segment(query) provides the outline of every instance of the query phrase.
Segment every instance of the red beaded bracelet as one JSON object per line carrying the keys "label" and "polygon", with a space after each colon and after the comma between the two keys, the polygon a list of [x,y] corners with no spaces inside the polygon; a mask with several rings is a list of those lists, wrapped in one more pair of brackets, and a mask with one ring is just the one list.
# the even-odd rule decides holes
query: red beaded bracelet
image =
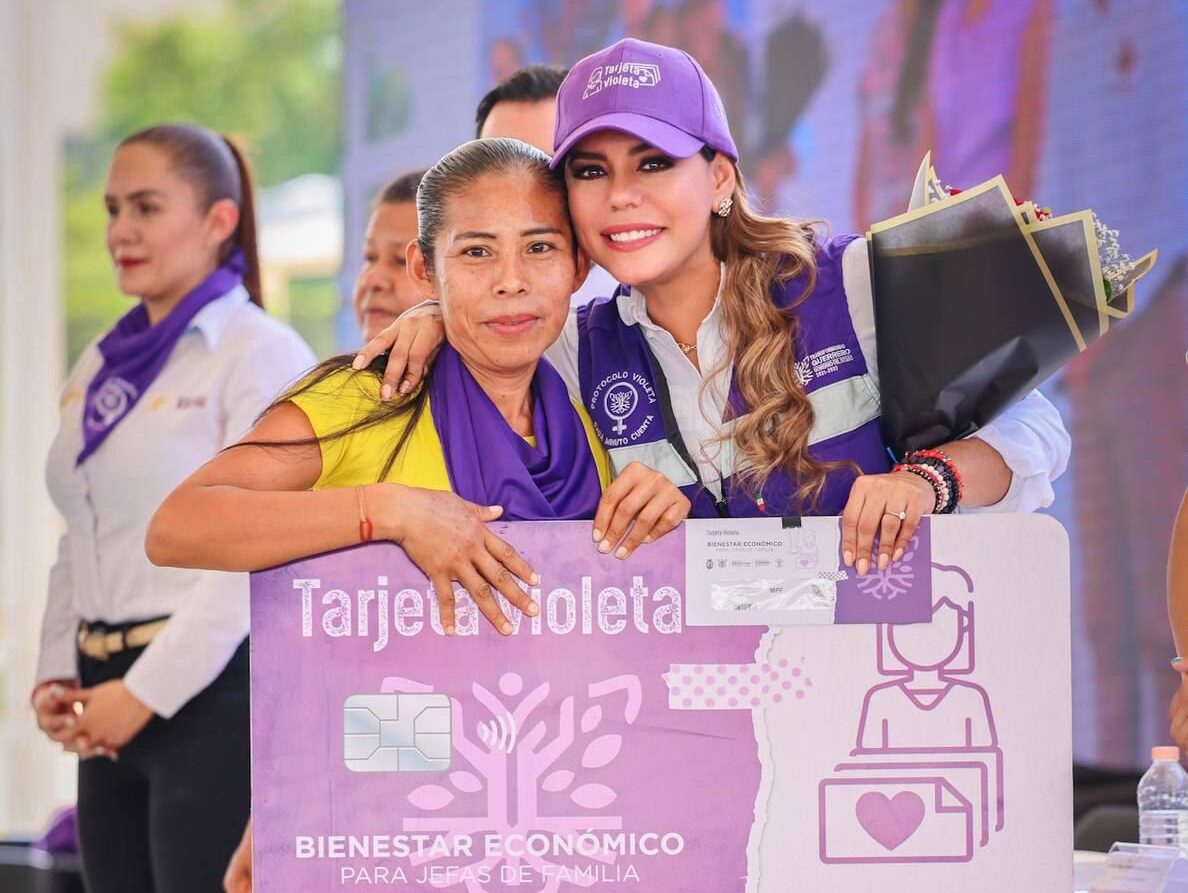
{"label": "red beaded bracelet", "polygon": [[934,460],[944,465],[955,485],[956,493],[955,502],[960,503],[964,494],[964,486],[962,477],[958,468],[950,456],[939,449],[927,449],[914,451],[903,458],[905,463],[921,458]]}
{"label": "red beaded bracelet", "polygon": [[359,506],[359,536],[361,542],[370,542],[373,538],[373,525],[371,520],[367,516],[363,485],[358,485],[356,488]]}
{"label": "red beaded bracelet", "polygon": [[921,478],[934,489],[934,505],[931,513],[937,514],[943,513],[950,497],[950,493],[942,475],[930,466],[922,464],[901,464],[894,465],[891,472],[905,472],[913,474]]}

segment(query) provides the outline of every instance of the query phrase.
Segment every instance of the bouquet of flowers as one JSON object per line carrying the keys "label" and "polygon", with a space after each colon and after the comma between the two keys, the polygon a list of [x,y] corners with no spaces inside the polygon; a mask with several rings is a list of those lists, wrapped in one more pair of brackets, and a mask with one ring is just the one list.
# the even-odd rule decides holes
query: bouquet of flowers
{"label": "bouquet of flowers", "polygon": [[897,453],[926,448],[973,434],[1107,332],[1112,321],[1126,317],[1133,308],[1135,283],[1154,266],[1155,250],[1135,261],[1120,250],[1117,235],[1087,210],[1057,216],[1031,202],[1014,200],[1001,176],[964,191],[944,186],[926,156],[919,170],[907,213],[871,226],[869,240],[885,439]]}

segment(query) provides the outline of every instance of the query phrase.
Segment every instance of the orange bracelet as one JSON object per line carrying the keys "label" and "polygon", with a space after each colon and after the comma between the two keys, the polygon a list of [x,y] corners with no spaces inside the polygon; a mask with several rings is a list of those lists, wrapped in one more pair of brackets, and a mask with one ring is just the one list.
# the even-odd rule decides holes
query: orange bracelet
{"label": "orange bracelet", "polygon": [[370,542],[373,538],[373,525],[371,520],[367,516],[363,485],[356,485],[359,507],[359,536],[361,542]]}

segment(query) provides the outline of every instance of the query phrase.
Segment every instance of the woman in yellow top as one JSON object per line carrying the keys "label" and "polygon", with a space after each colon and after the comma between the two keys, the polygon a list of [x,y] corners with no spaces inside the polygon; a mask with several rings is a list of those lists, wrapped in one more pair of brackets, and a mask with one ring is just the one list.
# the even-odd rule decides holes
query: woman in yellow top
{"label": "woman in yellow top", "polygon": [[[446,633],[454,631],[453,579],[462,584],[488,619],[505,635],[512,630],[495,597],[496,590],[531,617],[539,610],[514,579],[535,583],[540,579],[513,549],[482,523],[493,520],[593,518],[608,479],[607,462],[590,422],[542,354],[557,338],[567,317],[570,294],[581,285],[589,264],[574,241],[561,178],[548,170],[548,156],[522,142],[501,139],[469,142],[448,154],[424,175],[417,197],[419,236],[408,248],[408,273],[426,298],[440,299],[447,342],[426,387],[397,405],[379,400],[381,366],[357,373],[350,369],[351,355],[326,362],[268,410],[247,438],[203,466],[167,498],[150,524],[145,546],[156,564],[250,571],[375,538],[399,543],[435,586]],[[626,471],[610,489],[622,491],[647,542],[674,528],[688,514],[689,502],[665,477],[641,466]]]}

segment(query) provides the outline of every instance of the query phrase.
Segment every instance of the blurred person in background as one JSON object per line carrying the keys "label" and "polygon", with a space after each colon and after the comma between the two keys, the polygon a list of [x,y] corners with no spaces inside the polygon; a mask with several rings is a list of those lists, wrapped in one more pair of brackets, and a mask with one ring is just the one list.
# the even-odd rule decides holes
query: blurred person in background
{"label": "blurred person in background", "polygon": [[406,247],[417,239],[416,192],[425,170],[415,170],[398,176],[388,183],[376,197],[364,236],[361,267],[356,278],[353,294],[353,307],[364,341],[369,340],[401,314],[419,301],[419,296],[407,274]]}
{"label": "blurred person in background", "polygon": [[241,152],[231,141],[201,126],[167,123],[131,134],[117,148],[106,179],[107,241],[121,291],[139,301],[112,329],[86,348],[68,377],[61,400],[61,426],[48,457],[48,487],[67,524],[50,578],[33,699],[38,724],[49,738],[78,755],[78,814],[84,876],[90,893],[206,893],[217,888],[249,808],[248,580],[246,575],[156,568],[145,557],[144,538],[149,518],[166,495],[202,463],[241,436],[280,390],[315,361],[312,352],[294,331],[262,310],[251,177]]}

